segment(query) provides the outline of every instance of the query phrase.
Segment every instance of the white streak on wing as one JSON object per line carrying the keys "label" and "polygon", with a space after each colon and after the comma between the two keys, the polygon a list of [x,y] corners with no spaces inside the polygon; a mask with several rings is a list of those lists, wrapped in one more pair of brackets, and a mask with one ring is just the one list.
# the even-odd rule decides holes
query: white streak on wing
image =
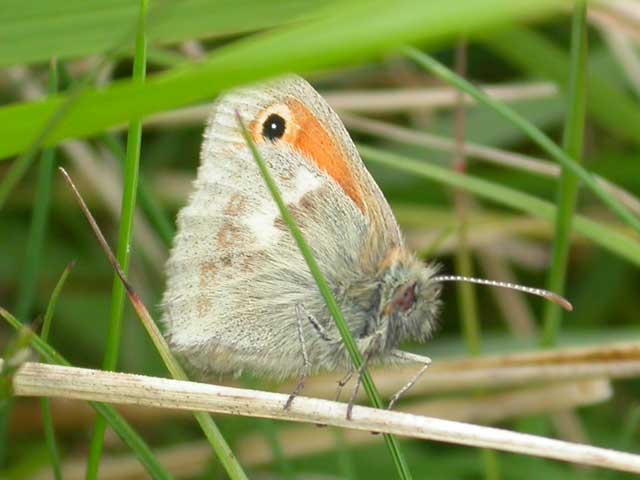
{"label": "white streak on wing", "polygon": [[[304,166],[300,166],[296,172],[295,187],[295,191],[285,192],[283,197],[286,203],[298,203],[303,195],[320,187],[321,182],[309,169]],[[286,194],[290,192],[290,196]]]}
{"label": "white streak on wing", "polygon": [[[282,234],[281,230],[275,227],[274,221],[279,214],[277,207],[271,199],[269,199],[262,207],[260,211],[256,211],[245,220],[245,224],[254,234],[257,239],[258,246],[262,249],[278,242]],[[318,188],[321,184],[321,180],[314,175],[309,169],[304,166],[300,166],[297,171],[294,183],[294,189],[286,189],[281,192],[285,203],[289,205],[298,203],[305,194]]]}
{"label": "white streak on wing", "polygon": [[257,211],[247,217],[245,224],[253,233],[257,241],[257,246],[261,249],[265,248],[278,241],[281,233],[273,224],[277,214],[277,206],[272,202],[263,206],[260,211]]}

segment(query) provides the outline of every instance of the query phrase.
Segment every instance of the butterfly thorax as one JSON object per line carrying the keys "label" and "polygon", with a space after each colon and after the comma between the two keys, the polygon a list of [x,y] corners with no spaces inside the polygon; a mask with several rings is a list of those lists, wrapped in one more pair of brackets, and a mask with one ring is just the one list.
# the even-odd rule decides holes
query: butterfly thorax
{"label": "butterfly thorax", "polygon": [[423,341],[431,335],[435,325],[435,320],[439,307],[439,285],[430,280],[437,268],[426,265],[402,247],[394,246],[387,251],[374,274],[364,271],[357,277],[337,291],[339,304],[344,308],[347,322],[355,339],[369,348],[374,356],[383,357],[390,351],[398,347],[399,343],[410,340]]}

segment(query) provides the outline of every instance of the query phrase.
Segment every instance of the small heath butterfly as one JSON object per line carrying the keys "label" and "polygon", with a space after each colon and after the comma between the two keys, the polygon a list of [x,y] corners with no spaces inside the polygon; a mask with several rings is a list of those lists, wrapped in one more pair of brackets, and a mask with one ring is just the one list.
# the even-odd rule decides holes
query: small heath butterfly
{"label": "small heath butterfly", "polygon": [[261,177],[251,153],[242,136],[235,115],[239,113],[330,286],[365,361],[403,362],[429,359],[397,350],[399,343],[409,340],[424,342],[432,335],[441,304],[439,297],[442,281],[459,280],[513,288],[545,297],[562,304],[564,300],[547,291],[497,282],[453,276],[437,276],[437,266],[424,263],[405,247],[399,227],[384,196],[365,166],[339,117],[305,80],[291,76],[252,87],[229,92],[216,102],[208,122],[201,151],[201,162],[188,203],[177,215],[177,233],[167,266],[167,285],[163,300],[163,320],[171,346],[193,367],[204,373],[238,375],[245,369],[257,375],[279,379],[310,374],[322,370],[351,370],[352,364],[338,332],[304,260]]}

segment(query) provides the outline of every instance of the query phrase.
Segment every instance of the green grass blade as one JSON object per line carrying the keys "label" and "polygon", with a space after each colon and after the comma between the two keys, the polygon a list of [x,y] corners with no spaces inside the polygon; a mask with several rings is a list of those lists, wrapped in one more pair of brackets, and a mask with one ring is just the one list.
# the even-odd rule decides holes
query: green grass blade
{"label": "green grass blade", "polygon": [[[262,419],[258,421],[258,427],[270,448],[272,457],[272,463],[278,467],[279,473],[284,480],[293,480],[295,477],[295,471],[293,465],[287,458],[283,450],[279,434],[278,423],[270,419]],[[259,389],[264,389],[264,382],[260,382],[257,377],[247,373],[241,379],[241,383],[243,387],[256,390]]]}
{"label": "green grass blade", "polygon": [[[28,5],[19,0],[0,0],[0,68],[13,64],[42,62],[55,56],[60,59],[74,58],[103,53],[127,35],[129,27],[135,24],[138,13],[137,3],[129,0],[30,0]],[[191,39],[220,37],[239,34],[277,26],[310,17],[320,8],[330,3],[329,0],[282,0],[278,2],[265,2],[261,0],[243,0],[232,2],[212,2],[208,0],[156,0],[150,5],[148,35],[149,41],[156,46],[172,44]]]}
{"label": "green grass blade", "polygon": [[[30,317],[34,301],[37,282],[37,275],[40,265],[41,254],[44,246],[50,201],[51,185],[55,160],[55,148],[44,149],[38,168],[38,176],[31,223],[25,250],[27,254],[21,273],[18,294],[18,301],[15,309],[17,317],[26,320]],[[48,92],[51,96],[56,93],[58,88],[58,71],[56,61],[52,60],[49,71]]]}
{"label": "green grass blade", "polygon": [[33,142],[35,143],[29,149],[17,159],[16,159],[0,183],[0,210],[1,210],[13,189],[24,175],[30,166],[37,153],[41,140]]}
{"label": "green grass blade", "polygon": [[[456,286],[457,295],[462,321],[462,331],[469,355],[479,355],[481,352],[481,339],[480,326],[478,318],[478,312],[476,292],[472,285],[465,282],[462,282]],[[461,222],[458,232],[458,246],[454,254],[455,271],[458,276],[474,277],[471,253],[468,245],[467,236],[468,229],[464,218],[460,218]]]}
{"label": "green grass blade", "polygon": [[[23,265],[20,273],[16,308],[16,315],[23,320],[29,319],[32,313],[38,282],[38,273],[41,268],[41,260],[45,241],[50,205],[52,175],[55,161],[55,148],[48,148],[43,151],[38,167],[36,190],[32,212],[31,222],[27,239]],[[0,197],[6,197],[12,185],[16,184],[19,177],[28,167],[31,159],[35,158],[35,150],[26,163],[15,163],[0,187]],[[56,61],[52,60],[49,68],[48,91],[50,95],[55,94],[58,88],[58,74]],[[1,416],[9,415],[10,406],[8,402],[6,408],[2,410]],[[55,460],[60,460],[52,454],[51,458],[55,474]],[[4,437],[6,433],[5,429],[0,428],[0,436]],[[46,436],[48,424],[43,414]],[[0,425],[6,425],[3,420]],[[50,452],[53,452],[50,445]]]}
{"label": "green grass blade", "polygon": [[[55,480],[62,480],[62,472],[60,464],[60,459],[59,450],[57,446],[53,421],[51,414],[49,398],[43,397],[40,401],[45,439],[45,442],[48,450],[54,477]],[[40,337],[43,342],[48,342],[49,333],[51,328],[53,316],[59,295],[73,266],[73,262],[66,267],[58,281],[51,295],[44,318]]]}
{"label": "green grass blade", "polygon": [[[98,402],[88,402],[97,413],[104,418],[114,431],[121,439],[134,453],[149,474],[151,478],[168,480],[172,478],[166,470],[160,465],[148,446],[144,441],[112,407]],[[7,311],[0,306],[0,316],[4,318],[10,326],[18,332],[28,332],[29,342],[36,352],[49,363],[70,366],[72,365],[47,343],[32,332]]]}
{"label": "green grass blade", "polygon": [[[139,202],[145,215],[163,243],[167,248],[171,248],[175,230],[171,221],[161,207],[158,201],[144,179],[140,177],[138,183],[138,190]],[[126,151],[119,140],[112,134],[108,133],[102,136],[102,140],[106,146],[111,152],[121,163],[123,167],[126,163]]]}
{"label": "green grass blade", "polygon": [[[449,169],[430,164],[403,156],[362,145],[357,146],[363,158],[389,167],[398,171],[402,171],[437,181],[441,184],[464,189],[489,200],[549,221],[555,221],[556,209],[553,204],[535,197],[490,181],[468,175],[453,172]],[[615,254],[626,259],[636,265],[640,266],[640,243],[631,237],[613,229],[602,225],[581,215],[575,215],[574,220],[574,228],[577,233]]]}
{"label": "green grass blade", "polygon": [[[124,184],[121,208],[119,237],[118,241],[117,254],[118,261],[126,275],[130,260],[130,251],[137,190],[142,128],[142,121],[139,117],[131,121],[128,129],[126,159],[123,178]],[[125,296],[124,288],[118,277],[114,273],[109,321],[107,334],[105,355],[102,366],[104,370],[115,370],[117,366],[124,310]],[[140,84],[144,82],[146,70],[146,19],[148,7],[148,0],[139,0],[139,18],[135,46],[132,80]],[[104,417],[96,417],[94,424],[86,475],[87,480],[97,478],[100,460],[102,453],[106,423]]]}
{"label": "green grass blade", "polygon": [[[567,89],[569,85],[567,67],[571,62],[571,58],[566,52],[543,35],[533,30],[524,28],[515,28],[487,36],[482,36],[481,42],[497,54],[515,66],[535,76],[548,79],[556,83],[560,88]],[[591,69],[588,73],[587,109],[590,115],[598,124],[617,136],[629,140],[640,146],[640,131],[637,127],[640,123],[640,111],[635,100],[630,94],[608,79],[601,72]]]}
{"label": "green grass blade", "polygon": [[[363,363],[362,357],[337,303],[312,254],[293,218],[289,212],[269,171],[267,166],[257,150],[241,120],[238,115],[238,123],[246,143],[250,149],[268,189],[278,208],[283,220],[287,225],[301,253],[305,260],[339,332],[354,365],[354,370],[358,371]],[[411,478],[410,471],[396,439],[391,435],[385,434],[384,437],[400,478],[405,479]],[[362,375],[362,382],[372,405],[377,408],[384,408],[381,398],[368,371],[364,369]]]}
{"label": "green grass blade", "polygon": [[489,107],[515,125],[569,172],[583,181],[588,188],[615,214],[624,222],[632,227],[640,235],[640,220],[600,185],[593,175],[583,168],[570,156],[553,142],[547,135],[508,106],[490,97],[456,74],[435,59],[413,48],[406,48],[407,55],[432,74],[462,90],[480,103]]}
{"label": "green grass blade", "polygon": [[[42,139],[48,146],[68,137],[84,137],[100,133],[127,120],[209,99],[224,89],[270,76],[295,71],[301,74],[365,62],[409,42],[435,45],[463,30],[475,32],[554,11],[564,4],[564,0],[472,0],[415,2],[411,0],[391,2],[376,0],[374,9],[369,1],[337,2],[321,17],[239,40],[219,49],[200,62],[181,66],[149,78],[144,85],[131,81],[118,82],[104,89],[86,89],[63,118]],[[0,124],[4,128],[0,141],[0,159],[28,149],[50,118],[65,102],[65,96],[45,101],[24,103],[0,108]],[[465,15],[470,11],[474,11],[474,21],[471,25]]]}
{"label": "green grass blade", "polygon": [[347,480],[356,480],[357,478],[356,469],[351,447],[348,444],[345,437],[345,431],[341,429],[333,428],[331,430],[335,445],[336,454],[336,458],[339,470],[340,478]]}
{"label": "green grass blade", "polygon": [[[180,364],[172,354],[165,339],[143,303],[127,280],[125,274],[81,196],[77,189],[64,169],[59,168],[79,203],[81,210],[88,222],[101,248],[107,257],[118,279],[122,284],[132,305],[168,370],[175,379],[187,381],[188,377]],[[211,417],[208,413],[200,412],[194,412],[194,416],[198,422],[218,457],[232,480],[245,480],[247,477],[238,461]]]}
{"label": "green grass blade", "polygon": [[[467,351],[470,356],[477,356],[481,354],[482,348],[482,333],[479,319],[477,290],[474,284],[467,282],[460,282],[455,286],[462,326],[462,331]],[[459,226],[457,233],[457,246],[454,253],[454,268],[457,275],[468,277],[474,277],[473,259],[468,237],[469,226],[467,220],[469,208],[474,204],[468,193],[457,189],[452,192],[454,209]],[[466,154],[464,146],[466,127],[466,114],[462,92],[458,92],[453,120],[456,146],[451,167],[453,171],[464,173],[467,167]],[[497,452],[487,449],[480,449],[479,454],[483,468],[483,473],[485,480],[500,480]],[[464,78],[467,67],[467,41],[463,36],[458,42],[455,51],[455,69],[457,74]]]}
{"label": "green grass blade", "polygon": [[[586,106],[587,78],[587,49],[586,0],[580,0],[575,6],[572,25],[571,58],[569,89],[569,104],[564,131],[563,146],[568,156],[580,163],[582,156]],[[578,190],[578,179],[563,167],[557,193],[557,208],[552,256],[547,285],[547,289],[564,296],[567,263],[570,243],[570,237]],[[545,305],[541,345],[549,347],[555,343],[562,316],[559,307],[550,302]]]}

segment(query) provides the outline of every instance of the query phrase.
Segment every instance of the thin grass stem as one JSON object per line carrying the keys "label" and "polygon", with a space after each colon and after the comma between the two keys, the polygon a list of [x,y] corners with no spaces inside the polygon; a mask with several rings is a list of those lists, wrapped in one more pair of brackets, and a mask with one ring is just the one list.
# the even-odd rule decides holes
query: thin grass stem
{"label": "thin grass stem", "polygon": [[[138,185],[138,177],[141,143],[142,121],[139,117],[130,121],[128,132],[126,158],[123,180],[124,184],[122,198],[117,256],[118,260],[126,275],[129,265],[133,223]],[[103,370],[115,370],[118,362],[125,298],[124,288],[118,277],[114,275],[105,353],[102,366]],[[148,7],[148,0],[140,0],[140,7],[135,46],[132,78],[133,82],[143,83],[146,75],[146,18]],[[101,417],[96,417],[91,440],[86,475],[87,480],[97,479],[100,460],[102,454],[106,424],[105,419]]]}
{"label": "thin grass stem", "polygon": [[[45,245],[46,232],[50,207],[51,187],[55,158],[55,147],[50,147],[43,151],[38,167],[37,182],[30,227],[26,243],[24,263],[20,273],[18,292],[18,297],[15,309],[17,317],[27,321],[32,314],[38,283],[38,273],[41,268],[42,253]],[[59,479],[60,469],[60,463],[48,406],[48,401],[45,397],[41,402],[45,437],[55,477]],[[52,59],[50,63],[48,82],[48,95],[55,95],[58,89],[58,71],[56,59]],[[12,172],[18,172],[24,167],[17,164],[18,171],[11,169],[7,179],[9,183],[3,182],[3,185],[10,185]],[[6,408],[1,415],[8,415]],[[2,435],[6,433],[3,428]],[[25,170],[29,165],[24,165]]]}
{"label": "thin grass stem", "polygon": [[[471,282],[460,282],[456,289],[462,321],[462,329],[468,353],[472,356],[478,356],[481,352],[481,331],[478,312],[476,289]],[[458,235],[458,242],[454,257],[455,270],[458,276],[474,277],[472,256],[468,240],[468,226],[467,215],[473,201],[467,192],[457,189],[453,193],[453,202],[459,224]],[[466,122],[464,98],[465,94],[458,89],[456,107],[454,113],[455,147],[455,153],[452,165],[453,170],[463,174],[466,170],[465,131]],[[498,480],[500,476],[499,471],[499,464],[496,452],[482,448],[480,455],[486,480]],[[455,52],[455,65],[456,73],[462,78],[466,76],[467,60],[467,43],[465,38],[461,38],[458,42]]]}
{"label": "thin grass stem", "polygon": [[[62,480],[62,472],[59,451],[56,440],[54,425],[51,413],[50,402],[47,397],[42,397],[40,402],[45,440],[52,468],[54,480]],[[43,342],[48,342],[49,335],[55,310],[60,293],[73,266],[73,261],[65,268],[56,285],[51,295],[44,318],[40,337]],[[41,355],[40,360],[45,360]]]}
{"label": "thin grass stem", "polygon": [[[444,185],[462,188],[479,196],[509,207],[549,221],[554,221],[556,209],[553,204],[522,192],[476,177],[451,171],[450,169],[441,167],[404,156],[363,145],[358,145],[358,149],[363,157],[370,161],[388,166],[398,171],[402,171],[434,180]],[[640,265],[640,243],[624,233],[602,225],[581,215],[575,215],[574,220],[574,230],[579,234],[611,252],[631,262],[636,265]]]}
{"label": "thin grass stem", "polygon": [[[42,252],[45,242],[46,231],[50,205],[51,185],[55,160],[55,148],[47,148],[42,152],[42,156],[38,166],[38,177],[30,228],[25,249],[26,255],[19,282],[18,297],[15,309],[17,317],[24,320],[28,320],[32,312],[37,283],[37,276],[40,265]],[[48,94],[53,95],[58,91],[58,70],[56,60],[52,60],[49,67]]]}
{"label": "thin grass stem", "polygon": [[[165,339],[142,301],[126,278],[125,274],[81,196],[72,180],[64,169],[60,167],[59,169],[71,189],[101,248],[107,257],[117,277],[122,284],[132,305],[169,372],[175,379],[188,380],[187,374],[172,353]],[[229,476],[233,480],[245,480],[247,477],[237,459],[226,442],[220,431],[209,414],[201,412],[194,412],[194,416],[200,425],[208,440]]]}
{"label": "thin grass stem", "polygon": [[474,98],[480,103],[490,108],[516,126],[569,172],[578,178],[620,219],[640,234],[640,219],[633,214],[603,187],[593,175],[582,167],[570,156],[537,127],[506,105],[486,95],[464,79],[460,77],[432,57],[414,48],[405,48],[404,52],[418,64],[442,80],[452,84]]}
{"label": "thin grass stem", "polygon": [[[415,438],[485,448],[601,467],[613,470],[640,473],[640,455],[494,428],[416,414],[385,410],[362,406],[353,407],[356,414],[352,420],[345,418],[345,404],[316,398],[299,397],[288,412],[281,408],[288,398],[287,394],[259,391],[209,384],[180,381],[170,379],[79,368],[32,363],[28,362],[19,369],[14,379],[14,388],[17,396],[39,396],[44,395],[85,400],[104,398],[113,403],[142,405],[191,411],[203,411],[241,416],[257,417],[312,424],[317,423],[367,432],[383,432]],[[584,397],[586,384],[568,386],[554,396],[572,395],[578,402]],[[598,382],[588,389],[606,398],[612,393],[607,382]],[[490,398],[492,406],[505,401],[505,393],[499,398]],[[482,417],[489,412],[486,403],[480,410]],[[532,407],[525,392],[525,403]]]}
{"label": "thin grass stem", "polygon": [[[172,222],[164,210],[160,207],[160,203],[142,176],[138,180],[138,200],[141,207],[147,218],[159,237],[162,241],[165,247],[170,248],[175,234],[175,230]],[[121,163],[123,167],[126,163],[126,151],[119,140],[113,133],[106,133],[101,138],[103,143],[109,150]]]}
{"label": "thin grass stem", "polygon": [[[571,58],[569,85],[569,105],[564,130],[563,147],[568,156],[580,163],[582,158],[583,143],[586,108],[587,74],[587,51],[586,0],[580,0],[575,4],[572,25]],[[555,231],[550,268],[546,288],[563,296],[565,290],[566,272],[573,219],[578,192],[578,178],[563,167],[557,190]],[[562,317],[562,313],[556,305],[549,303],[544,308],[543,327],[540,342],[542,346],[548,347],[555,344]]]}

